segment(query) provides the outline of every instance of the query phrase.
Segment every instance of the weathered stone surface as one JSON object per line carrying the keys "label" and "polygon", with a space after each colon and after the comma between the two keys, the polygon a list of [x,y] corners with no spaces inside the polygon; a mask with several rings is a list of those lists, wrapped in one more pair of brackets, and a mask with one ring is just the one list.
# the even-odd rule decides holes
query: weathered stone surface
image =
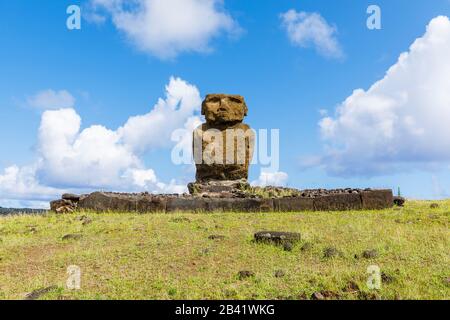
{"label": "weathered stone surface", "polygon": [[254,133],[249,126],[243,123],[239,123],[228,126],[204,124],[194,130],[193,141],[193,152],[197,170],[196,175],[196,181],[225,180],[233,180],[248,179],[248,170],[252,158],[254,145]]}
{"label": "weathered stone surface", "polygon": [[167,199],[166,210],[167,213],[174,212],[203,212],[208,211],[207,203],[205,198],[196,197],[191,198],[176,197]]}
{"label": "weathered stone surface", "polygon": [[165,198],[148,194],[139,194],[141,195],[131,194],[111,193],[95,192],[81,199],[78,204],[78,208],[82,209],[98,211],[109,211],[132,212],[165,212]]}
{"label": "weathered stone surface", "polygon": [[201,113],[205,116],[207,123],[212,124],[221,124],[226,123],[241,122],[247,114],[248,110],[247,106],[243,97],[239,95],[213,94],[208,94],[202,104],[202,108]]}
{"label": "weathered stone surface", "polygon": [[274,211],[281,212],[293,212],[310,211],[314,211],[314,199],[310,198],[292,197],[287,198],[273,199],[274,205]]}
{"label": "weathered stone surface", "polygon": [[59,199],[61,200],[50,201],[50,206],[51,210],[57,213],[62,214],[67,213],[71,213],[75,211],[77,206],[76,202],[75,202],[71,200],[63,199]]}
{"label": "weathered stone surface", "polygon": [[393,203],[398,206],[403,207],[406,201],[406,199],[402,197],[398,196],[395,196],[393,199]]}
{"label": "weathered stone surface", "polygon": [[248,111],[243,97],[235,95],[214,94],[207,96],[202,105],[202,114],[205,115],[206,122],[193,131],[193,153],[197,169],[196,178],[197,182],[201,182],[213,180],[231,180],[248,179],[248,169],[253,154],[254,140],[254,133],[249,126],[242,122]]}
{"label": "weathered stone surface", "polygon": [[68,205],[72,205],[72,202],[68,200],[62,199],[58,200],[52,201],[50,203],[50,207],[52,211],[56,211],[57,208]]}
{"label": "weathered stone surface", "polygon": [[262,199],[254,198],[256,199],[240,198],[212,198],[210,199],[205,199],[207,206],[207,211],[212,212],[269,212],[273,211],[273,199]]}
{"label": "weathered stone surface", "polygon": [[243,271],[239,271],[238,276],[239,280],[243,280],[249,278],[251,278],[255,276],[255,273],[253,271],[245,270],[241,270]]}
{"label": "weathered stone surface", "polygon": [[80,200],[77,206],[81,209],[85,209],[97,211],[122,211],[127,212],[137,211],[137,201],[130,196],[117,194],[99,192],[95,192]]}
{"label": "weathered stone surface", "polygon": [[201,196],[218,197],[223,197],[223,195],[231,198],[236,197],[240,197],[243,191],[251,187],[245,178],[240,180],[214,180],[203,182],[188,183],[188,188],[191,195]]}
{"label": "weathered stone surface", "polygon": [[335,211],[356,210],[362,210],[362,203],[361,199],[360,194],[356,193],[343,193],[341,194],[331,195],[315,198],[314,199],[314,211]]}
{"label": "weathered stone surface", "polygon": [[292,244],[301,240],[301,236],[300,233],[290,232],[268,231],[263,231],[255,233],[254,237],[256,242],[272,243],[277,244],[281,244],[290,243]]}
{"label": "weathered stone surface", "polygon": [[[195,196],[183,195],[155,195],[147,193],[136,193],[132,194],[96,192],[88,195],[81,195],[78,202],[72,200],[62,199],[51,202],[51,210],[60,213],[71,213],[78,209],[100,211],[137,212],[141,213],[162,212],[269,212],[332,211],[370,209],[380,209],[392,207],[394,200],[390,201],[393,193],[389,190],[367,190],[363,191],[349,190],[331,190],[327,193],[323,191],[317,193],[309,192],[306,196],[266,197],[266,194],[247,194],[248,190],[243,191],[237,188],[234,182],[224,181],[224,185],[205,184],[212,187],[211,191],[222,191],[218,192],[206,192]],[[232,191],[224,191],[231,187]]]}
{"label": "weathered stone surface", "polygon": [[64,235],[61,239],[65,241],[68,240],[78,240],[82,238],[82,234],[68,234]]}
{"label": "weathered stone surface", "polygon": [[75,194],[74,194],[67,193],[62,195],[62,199],[67,200],[78,202],[80,200],[80,196]]}
{"label": "weathered stone surface", "polygon": [[141,212],[139,213],[154,212],[165,212],[166,210],[166,204],[167,200],[166,198],[162,196],[147,195],[139,198],[136,205],[136,211]]}
{"label": "weathered stone surface", "polygon": [[393,195],[391,190],[371,190],[369,191],[362,191],[361,193],[362,205],[363,209],[368,210],[372,210],[389,208],[393,206]]}

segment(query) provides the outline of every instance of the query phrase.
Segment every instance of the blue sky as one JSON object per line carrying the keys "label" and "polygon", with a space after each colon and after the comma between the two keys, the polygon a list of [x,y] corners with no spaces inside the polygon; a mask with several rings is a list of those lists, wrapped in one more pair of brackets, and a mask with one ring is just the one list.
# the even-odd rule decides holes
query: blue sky
{"label": "blue sky", "polygon": [[[409,81],[401,81],[402,77],[393,75],[402,85],[387,81],[376,97],[396,97],[403,93],[436,82],[439,88],[428,88],[426,92],[443,99],[426,107],[419,102],[423,96],[416,96],[412,108],[400,103],[391,105],[387,102],[389,110],[376,116],[377,104],[371,109],[363,102],[350,102],[344,106],[345,117],[335,111],[357,89],[367,90],[377,81],[382,79],[390,67],[396,64],[401,53],[407,52],[415,40],[425,36],[427,26],[437,16],[450,16],[450,2],[446,0],[404,0],[374,1],[352,0],[330,1],[244,0],[206,1],[215,15],[200,23],[175,25],[142,35],[132,34],[133,22],[116,22],[122,13],[132,12],[138,17],[146,7],[112,7],[110,0],[62,1],[32,1],[18,0],[0,2],[0,116],[1,120],[0,133],[0,206],[42,206],[60,191],[88,191],[98,189],[129,189],[119,178],[91,180],[86,184],[67,176],[108,174],[109,162],[98,173],[95,166],[64,167],[64,157],[54,158],[47,153],[56,152],[53,145],[57,139],[45,138],[46,125],[64,126],[63,122],[81,118],[81,130],[99,125],[113,135],[133,116],[149,114],[160,98],[165,99],[165,88],[172,76],[197,88],[201,97],[214,92],[241,94],[246,98],[250,113],[245,121],[254,128],[280,129],[280,171],[289,177],[281,179],[284,185],[301,188],[370,187],[401,188],[403,195],[416,198],[446,198],[450,189],[450,153],[437,151],[447,149],[444,127],[439,127],[434,140],[432,122],[442,123],[450,113],[432,112],[446,106],[448,89],[434,62],[428,62],[418,51],[416,59],[411,58],[404,71]],[[111,174],[123,173],[127,166],[139,169],[149,181],[143,184],[130,186],[130,190],[166,191],[192,180],[195,174],[190,166],[174,166],[170,159],[173,142],[158,143],[165,135],[156,129],[149,132],[144,150],[114,156],[131,158]],[[289,11],[319,14],[342,54],[325,53],[318,48],[321,36],[306,34],[314,39],[300,44],[290,37],[281,15]],[[73,4],[82,6],[82,30],[67,30],[67,7]],[[381,7],[382,30],[369,30],[366,26],[367,8],[371,3]],[[61,110],[44,99],[42,92],[55,93],[62,107],[73,109],[75,113],[57,114],[43,122],[43,114]],[[429,33],[430,38],[436,34],[449,43],[446,20],[440,20]],[[381,139],[379,129],[387,118],[405,122],[393,124],[393,132]],[[348,119],[357,121],[370,119],[366,128],[374,128],[372,136],[366,130],[349,125]],[[158,29],[158,22],[143,19],[140,27]],[[250,181],[258,180],[260,165],[251,167]],[[203,11],[184,10],[186,15],[196,14],[195,21],[201,21]],[[429,50],[446,50],[446,44],[435,46],[430,39]],[[160,19],[180,21],[180,16],[166,17],[158,15]],[[186,116],[199,116],[195,105]],[[358,136],[371,142],[353,142]],[[177,36],[177,32],[187,32],[187,38]],[[63,91],[74,99],[64,100]],[[163,120],[154,128],[165,127]],[[427,109],[428,120],[422,116]],[[323,118],[331,120],[324,126]],[[382,109],[385,101],[378,101]],[[151,177],[150,169],[158,178]],[[188,0],[194,5],[198,0]]]}

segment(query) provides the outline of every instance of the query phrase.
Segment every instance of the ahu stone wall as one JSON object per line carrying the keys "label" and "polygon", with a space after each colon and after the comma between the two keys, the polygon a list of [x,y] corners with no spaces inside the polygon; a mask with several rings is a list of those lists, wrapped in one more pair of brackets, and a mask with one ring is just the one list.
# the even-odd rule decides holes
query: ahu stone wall
{"label": "ahu stone wall", "polygon": [[79,210],[91,210],[99,212],[106,212],[110,211],[123,212],[152,213],[193,212],[284,212],[319,211],[371,210],[376,210],[390,208],[394,205],[394,198],[391,190],[367,190],[352,190],[348,192],[344,191],[337,192],[333,190],[316,192],[309,191],[305,196],[274,198],[218,198],[198,197],[187,195],[154,195],[147,193],[132,194],[97,192],[91,194],[79,196],[73,195],[63,195],[62,199],[51,202],[51,209],[60,213],[72,212]]}

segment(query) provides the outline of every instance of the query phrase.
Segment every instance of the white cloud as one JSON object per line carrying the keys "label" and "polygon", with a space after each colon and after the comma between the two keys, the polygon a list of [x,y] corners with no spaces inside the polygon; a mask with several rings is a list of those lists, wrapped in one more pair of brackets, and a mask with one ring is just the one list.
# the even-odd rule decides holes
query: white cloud
{"label": "white cloud", "polygon": [[[44,201],[56,198],[65,191],[84,192],[101,189],[117,191],[145,191],[163,193],[182,193],[187,191],[186,186],[177,184],[175,180],[165,183],[159,180],[153,169],[146,168],[142,159],[143,154],[156,148],[170,146],[171,132],[179,128],[192,128],[200,122],[198,115],[201,103],[200,95],[197,88],[178,78],[171,78],[166,88],[166,97],[158,102],[148,114],[129,118],[125,125],[116,130],[112,130],[100,125],[94,125],[81,130],[81,118],[74,109],[69,108],[45,111],[42,115],[38,138],[38,161],[30,167],[11,166],[0,175],[0,203],[15,203],[22,200]],[[185,137],[186,146],[191,138]]]}
{"label": "white cloud", "polygon": [[[191,117],[200,112],[200,108],[202,101],[200,94],[197,88],[179,79],[171,78],[170,82],[166,88],[166,95],[165,99],[160,99],[151,112],[146,114],[132,117],[118,131],[122,138],[124,143],[129,146],[135,151],[140,152],[156,147],[162,147],[170,144],[171,134],[175,129],[184,127],[187,121],[192,122]],[[196,117],[198,123],[200,118]]]}
{"label": "white cloud", "polygon": [[31,205],[38,208],[42,207],[43,202],[65,191],[59,189],[41,185],[37,180],[36,173],[36,166],[29,166],[19,167],[14,165],[4,169],[3,173],[0,173],[0,206],[5,207],[9,207],[13,204],[20,207],[21,200],[26,199],[26,205]]}
{"label": "white cloud", "polygon": [[334,117],[325,117],[320,122],[321,135],[327,143],[326,152],[321,162],[330,174],[345,176],[360,175],[365,176],[380,175],[410,168],[437,166],[450,163],[450,82],[448,78],[450,71],[450,22],[447,17],[441,16],[431,21],[424,36],[415,41],[408,52],[401,54],[396,64],[390,68],[384,78],[372,85],[368,91],[358,89],[339,106]]}
{"label": "white cloud", "polygon": [[261,171],[259,178],[251,183],[254,186],[259,186],[263,187],[268,186],[286,186],[288,179],[288,174],[284,172],[269,172]]}
{"label": "white cloud", "polygon": [[39,92],[33,96],[27,99],[27,104],[32,107],[44,110],[66,108],[72,108],[75,104],[75,99],[69,92],[65,90],[55,91],[50,89]]}
{"label": "white cloud", "polygon": [[292,44],[304,48],[309,47],[313,47],[323,56],[335,58],[341,58],[343,54],[341,47],[337,39],[337,29],[335,26],[331,25],[318,13],[298,12],[292,9],[281,15],[282,25],[287,33],[288,37]]}
{"label": "white cloud", "polygon": [[211,50],[210,41],[221,33],[235,34],[240,29],[233,19],[223,8],[223,0],[134,0],[130,1],[120,0],[91,0],[92,7],[103,10],[110,15],[116,28],[125,34],[130,41],[140,50],[163,59],[171,59],[183,52],[207,52]]}

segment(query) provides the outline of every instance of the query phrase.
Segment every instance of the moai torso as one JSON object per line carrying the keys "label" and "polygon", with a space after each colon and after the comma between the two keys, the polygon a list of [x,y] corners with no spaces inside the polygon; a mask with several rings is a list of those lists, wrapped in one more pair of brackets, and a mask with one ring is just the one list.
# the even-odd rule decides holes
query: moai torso
{"label": "moai torso", "polygon": [[254,133],[247,124],[242,122],[248,110],[243,97],[235,95],[213,94],[215,95],[208,95],[202,105],[202,113],[206,119],[206,123],[195,129],[194,134],[193,151],[197,170],[196,177],[197,182],[219,181],[232,180],[247,180],[249,167],[253,153],[254,143]]}

